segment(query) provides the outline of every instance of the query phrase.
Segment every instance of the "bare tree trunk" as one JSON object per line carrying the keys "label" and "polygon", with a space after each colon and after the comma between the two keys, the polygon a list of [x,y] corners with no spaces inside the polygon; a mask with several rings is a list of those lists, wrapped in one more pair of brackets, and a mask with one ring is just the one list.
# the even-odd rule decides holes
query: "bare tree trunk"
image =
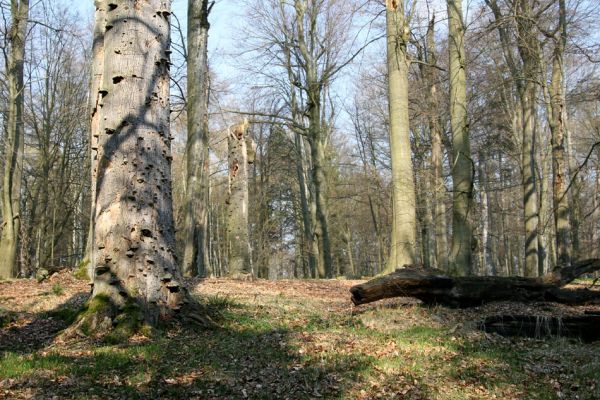
{"label": "bare tree trunk", "polygon": [[550,147],[548,141],[544,142],[538,133],[537,141],[544,144],[540,146],[540,165],[541,171],[538,172],[539,180],[539,220],[540,222],[538,230],[539,243],[538,250],[538,270],[539,275],[544,275],[546,271],[551,271],[550,265],[551,251],[554,251],[552,245],[554,228],[553,224],[548,225],[552,213],[551,182],[547,177],[551,175],[552,162],[552,158],[549,151]]}
{"label": "bare tree trunk", "polygon": [[519,88],[522,112],[522,179],[525,227],[525,258],[524,275],[528,277],[534,277],[538,275],[539,265],[539,213],[536,178],[535,137],[536,125],[536,79],[538,79],[536,62],[537,46],[533,21],[532,8],[529,0],[518,0],[516,13],[519,51],[523,65],[523,69]]}
{"label": "bare tree trunk", "polygon": [[18,241],[21,222],[20,199],[21,185],[22,163],[24,148],[24,134],[23,117],[24,99],[23,95],[24,87],[23,80],[25,44],[29,12],[29,0],[11,0],[12,25],[9,32],[9,40],[10,46],[6,68],[8,84],[8,116],[5,147],[4,148],[5,161],[2,190],[2,222],[0,238],[0,278],[12,278],[17,270]]}
{"label": "bare tree trunk", "polygon": [[353,237],[352,232],[347,224],[346,225],[344,235],[344,241],[346,245],[346,249],[348,258],[349,268],[345,269],[345,273],[346,277],[351,278],[356,277],[356,268],[354,262],[353,254],[352,249]]}
{"label": "bare tree trunk", "polygon": [[482,271],[483,275],[492,276],[496,276],[496,267],[494,262],[493,245],[493,241],[490,232],[490,226],[492,222],[492,214],[490,210],[490,201],[488,180],[487,173],[487,160],[481,151],[479,154],[479,177],[481,204],[482,237],[481,241],[482,256]]}
{"label": "bare tree trunk", "polygon": [[89,103],[90,121],[90,150],[91,182],[91,202],[90,219],[84,261],[87,265],[88,277],[93,282],[93,266],[94,252],[96,247],[94,243],[94,234],[96,191],[97,165],[98,140],[100,133],[100,117],[101,113],[103,92],[102,87],[103,83],[104,63],[104,39],[106,23],[106,14],[107,2],[104,0],[96,0],[95,5],[96,9],[95,14],[95,21],[93,35],[91,75]]}
{"label": "bare tree trunk", "polygon": [[187,111],[188,133],[186,152],[186,182],[184,206],[184,252],[182,269],[184,276],[205,275],[209,265],[208,240],[208,226],[207,213],[208,209],[209,147],[208,113],[209,81],[207,48],[208,40],[208,33],[210,26],[208,19],[210,9],[208,0],[188,0],[188,20],[187,89]]}
{"label": "bare tree trunk", "polygon": [[471,155],[467,115],[465,58],[464,41],[465,26],[462,17],[462,0],[448,0],[449,35],[450,106],[453,156],[452,165],[453,187],[453,221],[450,268],[450,272],[455,275],[464,276],[472,274],[472,227],[469,221],[469,215],[472,207],[473,189],[473,177],[474,165]]}
{"label": "bare tree trunk", "polygon": [[319,247],[314,232],[314,220],[311,215],[311,195],[307,183],[307,171],[305,163],[305,151],[304,140],[302,136],[295,134],[295,145],[297,157],[296,166],[297,164],[297,172],[300,190],[300,200],[302,212],[303,231],[304,237],[305,247],[308,254],[308,261],[310,273],[313,278],[317,276],[317,270],[319,254]]}
{"label": "bare tree trunk", "polygon": [[[319,244],[319,255],[318,272],[319,278],[331,278],[333,275],[333,267],[329,235],[328,210],[326,197],[327,185],[324,166],[325,156],[325,145],[323,141],[320,122],[317,127],[313,125],[310,145],[311,149],[312,167],[312,177],[314,189],[314,197],[316,209],[316,222],[315,231]],[[315,122],[318,117],[320,121],[320,111],[318,116],[312,116],[316,119],[311,118],[311,124]]]}
{"label": "bare tree trunk", "polygon": [[429,120],[429,127],[431,138],[431,160],[433,168],[432,184],[433,188],[434,215],[433,220],[435,227],[435,253],[436,265],[438,269],[447,270],[448,266],[448,247],[445,198],[446,190],[443,177],[442,131],[439,115],[439,104],[437,84],[437,71],[436,67],[437,61],[434,38],[435,28],[434,30],[435,22],[433,17],[429,24],[427,35],[427,43],[428,53],[430,57],[429,62],[428,80],[430,101]]}
{"label": "bare tree trunk", "polygon": [[415,192],[409,135],[408,88],[408,70],[410,62],[407,51],[407,47],[409,32],[408,23],[405,16],[404,3],[390,0],[386,0],[387,40],[387,56],[389,88],[390,141],[392,164],[392,188],[393,206],[392,239],[390,255],[386,271],[390,272],[404,265],[411,265],[415,263],[416,231],[416,215]]}
{"label": "bare tree trunk", "polygon": [[140,318],[153,325],[177,315],[177,311],[189,303],[185,288],[180,283],[180,275],[175,258],[175,241],[172,204],[171,177],[169,77],[170,11],[169,2],[150,0],[140,3],[129,0],[115,0],[108,5],[104,41],[104,70],[102,90],[103,100],[98,141],[95,216],[95,252],[93,262],[94,281],[92,302],[105,306],[80,322],[88,325],[89,333],[114,326],[105,323],[120,314],[134,312],[139,313],[139,317],[129,316],[128,323],[136,323]]}
{"label": "bare tree trunk", "polygon": [[566,163],[565,152],[565,119],[564,66],[563,59],[566,42],[566,9],[565,0],[559,0],[559,23],[557,35],[553,38],[555,42],[553,54],[552,76],[549,88],[551,113],[550,114],[550,123],[552,150],[553,187],[553,212],[556,237],[557,265],[568,265],[571,261],[570,241],[569,237],[571,230],[569,215],[568,197],[566,192],[568,167]]}
{"label": "bare tree trunk", "polygon": [[522,103],[523,115],[522,166],[522,177],[525,225],[525,267],[524,274],[528,277],[534,277],[538,275],[538,262],[539,258],[538,254],[539,240],[538,226],[539,222],[538,213],[538,205],[535,164],[535,145],[534,141],[535,135],[535,107],[534,103],[535,97],[535,87],[533,83],[526,83],[524,98]]}
{"label": "bare tree trunk", "polygon": [[228,134],[229,186],[229,194],[227,202],[227,229],[229,272],[229,276],[238,279],[251,279],[253,275],[250,248],[248,224],[248,171],[247,167],[248,161],[247,132],[248,122],[234,126]]}
{"label": "bare tree trunk", "polygon": [[[579,233],[582,213],[581,210],[581,181],[580,177],[574,177],[571,184],[570,195],[570,217],[571,231],[572,253],[572,259],[577,260],[581,258],[580,249],[580,242]],[[573,154],[571,139],[571,132],[568,128],[567,120],[565,123],[565,136],[567,148],[567,165],[569,169],[569,174],[572,178],[577,168],[576,158]],[[564,115],[565,119],[568,115]]]}

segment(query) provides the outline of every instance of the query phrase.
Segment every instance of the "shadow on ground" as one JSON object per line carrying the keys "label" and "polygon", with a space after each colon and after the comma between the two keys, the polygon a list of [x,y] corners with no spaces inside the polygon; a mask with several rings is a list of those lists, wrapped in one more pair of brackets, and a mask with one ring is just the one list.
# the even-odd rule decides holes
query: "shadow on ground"
{"label": "shadow on ground", "polygon": [[[81,303],[86,294],[79,293],[54,310],[31,316],[28,324],[10,324],[0,330],[0,398],[5,399],[281,399],[489,399],[550,399],[559,398],[595,398],[586,395],[600,395],[595,385],[600,363],[594,352],[599,346],[587,347],[570,342],[515,341],[487,336],[479,331],[472,337],[448,326],[448,321],[435,322],[443,310],[412,305],[407,307],[399,305],[365,308],[356,313],[329,312],[309,305],[308,296],[303,302],[266,291],[261,300],[239,301],[227,296],[208,296],[201,300],[211,309],[218,328],[198,330],[173,329],[152,340],[140,337],[121,345],[110,345],[84,340],[62,343],[53,341],[61,328],[67,326],[74,307]],[[229,284],[238,291],[240,283]]]}

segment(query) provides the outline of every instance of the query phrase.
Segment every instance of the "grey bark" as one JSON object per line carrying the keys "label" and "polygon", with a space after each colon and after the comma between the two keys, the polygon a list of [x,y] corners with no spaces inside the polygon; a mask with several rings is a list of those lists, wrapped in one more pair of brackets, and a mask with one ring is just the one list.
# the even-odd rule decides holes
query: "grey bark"
{"label": "grey bark", "polygon": [[393,215],[390,257],[385,271],[389,272],[404,265],[413,265],[415,260],[416,240],[416,216],[415,191],[409,134],[408,91],[408,70],[410,62],[407,50],[407,46],[409,38],[409,28],[404,9],[404,3],[391,0],[386,0],[388,84],[390,125],[390,141],[392,165],[392,181]]}
{"label": "grey bark", "polygon": [[464,40],[465,28],[462,16],[462,0],[448,0],[449,34],[449,44],[450,105],[453,158],[452,163],[453,191],[453,211],[450,271],[453,275],[466,276],[472,274],[472,243],[473,231],[469,219],[472,206],[474,165],[471,155],[467,114],[465,57]]}
{"label": "grey bark", "polygon": [[209,86],[208,58],[207,54],[208,34],[210,26],[208,19],[210,8],[208,0],[188,0],[188,17],[187,36],[188,40],[187,61],[187,122],[188,134],[186,152],[186,181],[184,205],[184,224],[183,228],[184,252],[182,267],[184,276],[192,276],[196,275],[205,276],[209,267],[208,236],[208,220],[207,216],[209,191],[209,141],[208,118]]}
{"label": "grey bark", "polygon": [[227,204],[227,230],[228,250],[229,276],[236,279],[253,279],[253,272],[251,258],[251,250],[249,238],[248,219],[248,159],[247,133],[248,123],[244,122],[233,127],[228,135],[229,190]]}
{"label": "grey bark", "polygon": [[539,276],[539,210],[536,177],[535,137],[537,117],[536,108],[536,80],[538,76],[537,55],[537,46],[534,29],[532,5],[530,0],[518,0],[516,12],[517,24],[517,41],[522,64],[522,73],[520,77],[519,90],[521,102],[522,116],[522,178],[524,213],[525,229],[525,256],[524,275],[528,277]]}
{"label": "grey bark", "polygon": [[93,298],[107,298],[114,305],[122,308],[131,303],[137,304],[146,322],[154,325],[173,316],[186,303],[185,289],[180,283],[180,276],[176,261],[172,198],[171,160],[169,118],[170,111],[169,84],[170,1],[150,0],[142,3],[129,0],[115,0],[108,5],[104,41],[104,67],[102,91],[102,110],[98,140],[95,215],[95,252],[93,260]]}
{"label": "grey bark", "polygon": [[23,117],[24,99],[23,95],[24,87],[24,64],[25,42],[29,12],[29,0],[11,0],[11,7],[12,25],[9,32],[9,41],[10,47],[6,65],[8,85],[8,112],[6,138],[4,150],[5,160],[2,189],[2,221],[0,239],[0,278],[8,278],[13,277],[17,269],[18,240],[21,224],[20,198],[22,166],[24,147],[24,134]]}
{"label": "grey bark", "polygon": [[[96,188],[97,156],[102,96],[103,75],[104,71],[104,39],[106,23],[106,12],[107,4],[106,0],[96,0],[95,5],[96,9],[95,14],[95,20],[93,34],[91,75],[89,103],[90,121],[90,159],[92,188]],[[95,209],[95,202],[96,190],[91,190],[91,205],[90,220],[84,262],[88,263],[87,267],[89,280],[93,281],[93,269],[92,262],[95,250],[94,239]]]}
{"label": "grey bark", "polygon": [[435,253],[436,267],[443,270],[448,269],[448,246],[446,216],[445,195],[446,190],[443,175],[442,129],[442,125],[438,115],[439,105],[437,81],[438,79],[436,66],[437,60],[435,49],[434,35],[435,31],[435,22],[433,17],[429,24],[427,34],[427,52],[429,56],[428,62],[429,64],[427,77],[429,88],[430,108],[428,117],[429,121],[429,127],[431,138],[431,160],[433,169],[432,182],[433,190],[434,214],[433,218],[435,237]]}
{"label": "grey bark", "polygon": [[304,242],[308,256],[308,264],[311,277],[317,277],[317,270],[319,255],[319,246],[314,232],[315,220],[312,216],[311,208],[311,194],[307,182],[307,174],[305,149],[303,136],[295,135],[295,145],[297,157],[296,165],[300,192],[300,199],[302,214]]}
{"label": "grey bark", "polygon": [[[302,61],[306,79],[305,88],[307,99],[307,107],[306,114],[308,118],[308,138],[310,146],[312,166],[311,177],[313,189],[316,223],[313,229],[319,244],[319,261],[317,267],[317,273],[320,278],[332,278],[333,268],[329,231],[329,221],[327,197],[327,182],[325,170],[325,131],[322,121],[322,113],[321,97],[325,86],[319,74],[318,65],[319,51],[315,48],[314,37],[308,36],[304,29],[307,6],[304,1],[295,0],[294,5],[296,13],[295,17],[297,32],[297,44]],[[314,12],[308,16],[310,24],[316,24],[317,16]],[[311,28],[309,35],[314,33]],[[306,42],[308,37],[310,43]]]}
{"label": "grey bark", "polygon": [[565,118],[564,67],[564,54],[567,37],[566,7],[565,0],[559,0],[559,23],[554,45],[552,69],[552,76],[549,89],[551,110],[550,128],[552,140],[553,198],[554,221],[556,234],[557,265],[568,265],[571,261],[570,236],[571,228],[569,218],[569,212],[568,197],[566,192],[568,167],[566,163],[565,150]]}

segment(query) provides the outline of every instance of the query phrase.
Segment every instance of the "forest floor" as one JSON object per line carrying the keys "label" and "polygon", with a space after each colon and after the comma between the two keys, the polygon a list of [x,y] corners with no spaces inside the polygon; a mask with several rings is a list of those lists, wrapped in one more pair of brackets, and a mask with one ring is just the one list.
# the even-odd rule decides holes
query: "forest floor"
{"label": "forest floor", "polygon": [[[89,285],[62,272],[41,283],[31,280],[0,281],[0,399],[370,399],[600,399],[600,342],[584,344],[576,340],[552,339],[506,338],[476,330],[477,322],[487,315],[510,315],[525,314],[556,316],[580,313],[582,308],[546,303],[527,305],[515,303],[495,303],[472,309],[451,309],[443,307],[427,307],[406,299],[394,299],[358,307],[351,306],[348,289],[359,281],[338,280],[322,281],[268,281],[244,282],[216,279],[189,282],[194,294],[218,313],[214,317],[217,327],[197,330],[173,329],[153,338],[138,336],[125,343],[112,345],[87,339],[63,340],[59,333],[71,322],[86,299]],[[586,306],[587,310],[600,311],[600,306]]]}

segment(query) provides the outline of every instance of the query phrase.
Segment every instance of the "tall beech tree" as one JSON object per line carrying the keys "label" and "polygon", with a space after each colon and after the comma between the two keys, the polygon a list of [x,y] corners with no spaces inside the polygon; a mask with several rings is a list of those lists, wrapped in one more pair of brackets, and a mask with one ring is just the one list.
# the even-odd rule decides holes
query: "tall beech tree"
{"label": "tall beech tree", "polygon": [[208,118],[209,84],[208,59],[207,50],[209,25],[208,18],[213,3],[209,4],[209,0],[188,0],[188,12],[187,37],[188,41],[187,60],[187,120],[188,134],[185,158],[186,162],[186,183],[185,187],[183,239],[184,243],[184,250],[182,270],[185,276],[205,275],[209,265],[208,238],[208,221],[207,217],[209,188],[208,178],[209,172],[209,141]]}
{"label": "tall beech tree", "polygon": [[537,41],[532,0],[517,0],[515,14],[517,30],[517,45],[522,63],[522,69],[518,81],[518,88],[521,106],[522,124],[522,180],[525,235],[525,259],[524,274],[528,277],[536,277],[539,273],[539,211],[538,190],[536,180],[536,173],[535,140],[537,124],[536,99],[537,91],[537,80],[539,76],[539,46]]}
{"label": "tall beech tree", "polygon": [[11,0],[10,4],[12,20],[8,40],[9,46],[8,51],[3,49],[5,55],[8,86],[8,114],[7,118],[4,153],[5,159],[2,187],[2,221],[0,239],[0,278],[8,278],[14,276],[16,271],[18,248],[18,241],[21,224],[20,205],[21,180],[24,145],[24,127],[23,120],[24,98],[24,65],[25,43],[29,12],[29,0]]}
{"label": "tall beech tree", "polygon": [[449,38],[448,43],[449,61],[450,107],[452,142],[453,213],[450,272],[456,275],[470,275],[472,271],[472,256],[471,245],[473,233],[469,218],[469,214],[472,207],[473,189],[473,175],[475,167],[471,154],[467,113],[466,64],[464,43],[465,27],[462,15],[462,0],[448,0],[447,4],[449,23]]}
{"label": "tall beech tree", "polygon": [[415,263],[416,230],[417,226],[416,215],[415,192],[409,133],[408,84],[408,73],[410,62],[407,46],[410,39],[409,18],[405,15],[404,1],[386,0],[387,48],[389,107],[390,123],[390,143],[392,174],[392,190],[393,216],[391,242],[391,251],[386,270],[389,272],[404,265],[411,265]]}
{"label": "tall beech tree", "polygon": [[[176,261],[171,184],[171,160],[169,118],[170,111],[169,86],[170,1],[152,0],[141,2],[130,0],[116,0],[108,3],[104,40],[104,68],[98,137],[95,212],[92,303],[96,302],[104,307],[90,307],[90,314],[83,317],[80,322],[91,332],[113,327],[110,320],[126,324],[141,319],[153,325],[175,316],[182,307],[189,303],[185,288],[180,284],[180,275]],[[138,315],[115,320],[118,315],[133,312]]]}
{"label": "tall beech tree", "polygon": [[428,65],[426,69],[426,74],[429,92],[430,107],[428,111],[429,128],[431,137],[431,161],[433,169],[432,181],[434,200],[434,219],[436,266],[440,269],[446,270],[448,266],[448,245],[446,224],[445,187],[443,175],[443,166],[442,131],[443,123],[438,113],[440,101],[439,100],[437,60],[435,45],[435,19],[432,17],[428,26],[426,41],[428,60]]}
{"label": "tall beech tree", "polygon": [[554,32],[548,34],[554,42],[554,47],[552,57],[552,70],[549,88],[550,102],[549,123],[551,134],[553,181],[553,209],[556,239],[557,265],[568,265],[571,260],[571,253],[569,237],[571,230],[571,225],[569,219],[569,211],[567,191],[567,174],[568,168],[566,152],[566,111],[564,87],[564,56],[567,39],[567,20],[565,0],[558,0],[559,8],[559,14],[558,23]]}

